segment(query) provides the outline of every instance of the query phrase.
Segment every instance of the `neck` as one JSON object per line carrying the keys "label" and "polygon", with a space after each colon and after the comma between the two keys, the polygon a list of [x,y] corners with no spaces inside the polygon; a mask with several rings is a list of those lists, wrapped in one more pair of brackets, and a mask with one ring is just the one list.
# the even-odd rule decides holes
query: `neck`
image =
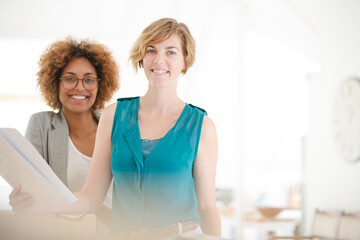
{"label": "neck", "polygon": [[140,106],[142,109],[147,111],[150,110],[156,114],[157,113],[161,113],[177,111],[178,109],[183,107],[184,103],[177,95],[176,90],[171,92],[164,89],[161,89],[149,88],[147,92],[144,96],[140,98]]}
{"label": "neck", "polygon": [[68,124],[70,134],[75,134],[75,135],[92,132],[97,129],[97,123],[93,117],[91,110],[81,113],[75,113],[68,111],[64,108],[63,112]]}

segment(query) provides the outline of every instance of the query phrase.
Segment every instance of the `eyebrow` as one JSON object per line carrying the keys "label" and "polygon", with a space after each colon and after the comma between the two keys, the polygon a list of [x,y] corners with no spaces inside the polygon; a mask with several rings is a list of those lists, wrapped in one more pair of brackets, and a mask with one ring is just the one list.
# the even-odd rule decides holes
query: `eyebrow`
{"label": "eyebrow", "polygon": [[[76,75],[76,73],[70,72],[66,72],[63,74],[67,74]],[[84,76],[94,74],[92,75],[97,75],[94,73],[92,73],[88,72],[90,73],[85,73]]]}
{"label": "eyebrow", "polygon": [[[178,49],[176,50],[181,51],[175,46],[170,46],[165,48],[166,49]],[[152,48],[156,49],[157,48],[152,45],[149,45],[148,48]]]}

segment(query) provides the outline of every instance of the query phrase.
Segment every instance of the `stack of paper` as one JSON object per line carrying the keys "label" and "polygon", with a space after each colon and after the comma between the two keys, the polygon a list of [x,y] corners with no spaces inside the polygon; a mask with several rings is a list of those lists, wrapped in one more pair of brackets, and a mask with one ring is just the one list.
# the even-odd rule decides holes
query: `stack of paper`
{"label": "stack of paper", "polygon": [[29,141],[20,134],[16,129],[6,128],[0,128],[0,175],[14,188],[17,184],[21,184],[23,193],[24,191],[31,194],[34,200],[31,210],[35,211],[39,208],[48,205],[66,203],[70,203],[78,200],[56,175],[38,152]]}

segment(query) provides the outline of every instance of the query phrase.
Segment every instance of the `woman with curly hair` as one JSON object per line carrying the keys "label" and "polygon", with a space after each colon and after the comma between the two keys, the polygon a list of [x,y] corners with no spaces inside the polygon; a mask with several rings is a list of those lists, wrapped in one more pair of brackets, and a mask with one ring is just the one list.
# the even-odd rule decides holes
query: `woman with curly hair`
{"label": "woman with curly hair", "polygon": [[[88,40],[77,41],[69,37],[64,40],[56,41],[45,50],[39,61],[38,82],[42,95],[46,102],[54,111],[40,112],[32,115],[28,123],[25,136],[33,145],[47,162],[56,174],[72,192],[79,191],[83,186],[93,153],[99,118],[99,112],[111,98],[119,86],[119,69],[115,60],[111,53],[104,45]],[[28,194],[20,191],[21,186],[16,186],[9,197],[13,212],[20,212],[24,211],[32,204],[33,198]],[[105,203],[109,206],[112,200],[107,199]]]}

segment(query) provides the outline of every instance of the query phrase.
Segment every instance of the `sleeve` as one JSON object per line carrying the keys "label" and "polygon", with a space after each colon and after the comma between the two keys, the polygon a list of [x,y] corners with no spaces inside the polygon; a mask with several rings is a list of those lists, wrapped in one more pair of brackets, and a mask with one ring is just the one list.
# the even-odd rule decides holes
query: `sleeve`
{"label": "sleeve", "polygon": [[37,150],[44,159],[46,159],[45,156],[44,148],[43,143],[44,145],[44,140],[42,136],[43,134],[44,128],[43,130],[44,125],[41,120],[41,115],[38,113],[32,115],[29,120],[25,134],[25,136]]}

